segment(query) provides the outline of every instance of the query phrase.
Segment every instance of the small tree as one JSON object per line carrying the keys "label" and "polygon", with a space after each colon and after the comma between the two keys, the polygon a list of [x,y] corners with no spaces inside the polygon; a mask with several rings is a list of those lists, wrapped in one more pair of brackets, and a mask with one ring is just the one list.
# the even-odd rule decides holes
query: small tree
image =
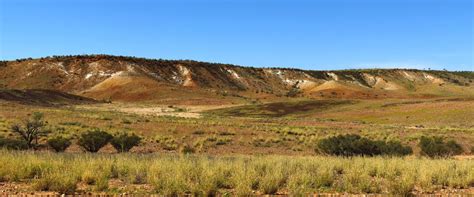
{"label": "small tree", "polygon": [[34,149],[37,147],[39,138],[47,135],[48,131],[44,129],[44,128],[46,124],[43,119],[43,114],[39,112],[34,112],[31,118],[24,121],[24,125],[23,126],[19,124],[14,124],[11,128],[12,132],[18,134],[24,142],[25,142],[28,149]]}
{"label": "small tree", "polygon": [[61,136],[57,136],[57,137],[52,138],[47,141],[48,145],[52,148],[57,152],[64,152],[71,144],[71,143],[70,139]]}
{"label": "small tree", "polygon": [[113,136],[106,132],[99,129],[94,129],[86,132],[81,135],[78,141],[78,145],[85,149],[86,151],[91,152],[97,152],[110,141],[113,137]]}
{"label": "small tree", "polygon": [[121,133],[113,137],[113,138],[111,141],[111,143],[117,151],[122,152],[127,152],[132,148],[140,143],[141,139],[140,137],[134,134]]}

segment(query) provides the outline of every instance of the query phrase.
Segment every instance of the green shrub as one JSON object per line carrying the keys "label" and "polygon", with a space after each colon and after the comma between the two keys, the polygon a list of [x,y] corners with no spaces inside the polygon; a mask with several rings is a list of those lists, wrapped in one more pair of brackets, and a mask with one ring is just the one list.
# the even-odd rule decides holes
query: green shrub
{"label": "green shrub", "polygon": [[454,155],[463,153],[464,151],[461,145],[457,143],[457,142],[453,140],[450,140],[446,142],[448,149],[451,150],[451,151]]}
{"label": "green shrub", "polygon": [[359,135],[355,135],[351,134],[352,135],[340,135],[320,140],[318,147],[320,151],[327,154],[336,155],[346,156],[363,155],[376,155],[380,154],[375,144],[370,144],[368,139],[360,137]]}
{"label": "green shrub", "polygon": [[378,145],[382,154],[387,155],[391,155],[400,156],[412,154],[413,152],[410,146],[403,146],[400,142],[392,141],[385,142],[381,141],[378,141],[379,144]]}
{"label": "green shrub", "polygon": [[56,136],[58,137],[50,138],[47,142],[47,144],[53,149],[57,152],[64,152],[71,144],[71,143],[70,139],[60,136]]}
{"label": "green shrub", "polygon": [[404,146],[400,144],[402,143],[391,141],[387,142],[381,141],[376,141],[353,134],[348,134],[346,135],[340,135],[320,140],[318,144],[318,152],[320,152],[332,155],[345,156],[364,156],[387,155],[395,155],[399,156],[411,154],[413,150],[408,146]]}
{"label": "green shrub", "polygon": [[21,140],[14,139],[4,138],[0,136],[0,148],[3,148],[17,150],[24,150],[28,148],[28,147],[25,141]]}
{"label": "green shrub", "polygon": [[422,154],[423,154],[430,157],[445,157],[454,155],[459,154],[461,154],[463,151],[462,147],[456,142],[453,140],[449,140],[448,142],[444,142],[444,140],[440,137],[428,137],[422,136],[420,139],[419,145],[421,149]]}
{"label": "green shrub", "polygon": [[113,138],[111,141],[111,143],[117,151],[122,152],[127,152],[132,148],[140,143],[141,139],[140,137],[134,134],[121,133],[113,137]]}
{"label": "green shrub", "polygon": [[113,137],[113,136],[106,132],[99,129],[93,129],[95,130],[90,130],[85,133],[83,133],[80,137],[78,141],[78,145],[85,149],[86,151],[91,152],[96,152],[98,151],[110,141]]}

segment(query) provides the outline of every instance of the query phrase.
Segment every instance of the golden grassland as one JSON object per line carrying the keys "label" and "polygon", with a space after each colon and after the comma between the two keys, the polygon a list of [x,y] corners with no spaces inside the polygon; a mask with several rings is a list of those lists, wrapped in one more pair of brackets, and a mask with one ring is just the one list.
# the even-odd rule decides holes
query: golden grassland
{"label": "golden grassland", "polygon": [[357,157],[350,158],[318,156],[225,156],[160,154],[103,154],[26,152],[0,150],[0,181],[23,183],[30,185],[25,191],[51,191],[63,193],[99,192],[116,193],[155,193],[167,195],[182,195],[186,194],[199,195],[229,194],[241,196],[259,194],[280,194],[301,195],[315,193],[370,193],[407,195],[417,193],[429,193],[448,188],[447,192],[456,190],[469,194],[474,186],[474,160],[431,159],[416,157],[395,158],[385,157],[375,157],[371,158]]}

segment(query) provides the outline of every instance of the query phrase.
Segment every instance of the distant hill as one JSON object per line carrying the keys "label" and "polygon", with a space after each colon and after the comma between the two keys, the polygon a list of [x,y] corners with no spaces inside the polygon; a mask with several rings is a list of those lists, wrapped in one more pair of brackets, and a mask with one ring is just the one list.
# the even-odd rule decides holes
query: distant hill
{"label": "distant hill", "polygon": [[290,97],[375,99],[382,98],[408,98],[462,96],[474,96],[474,72],[431,71],[407,69],[380,69],[325,71],[316,71],[282,68],[256,68],[231,65],[183,60],[158,60],[130,57],[102,55],[81,55],[79,56],[59,56],[34,59],[24,59],[12,61],[4,61],[0,63],[0,88],[11,89],[45,89],[59,91],[97,99],[109,99],[115,101],[158,101],[178,99],[185,101],[202,103],[213,102],[220,102],[224,100],[260,99],[267,100]]}

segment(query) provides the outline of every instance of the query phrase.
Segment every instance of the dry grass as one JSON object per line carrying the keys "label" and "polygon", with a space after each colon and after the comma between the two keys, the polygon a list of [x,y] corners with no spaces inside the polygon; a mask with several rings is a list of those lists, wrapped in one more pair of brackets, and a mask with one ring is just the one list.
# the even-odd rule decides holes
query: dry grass
{"label": "dry grass", "polygon": [[[368,158],[357,157],[351,158],[326,157],[322,156],[311,157],[279,156],[238,156],[212,157],[204,155],[167,155],[151,154],[147,155],[127,154],[68,154],[25,152],[13,152],[2,150],[0,154],[0,180],[10,182],[25,182],[33,184],[35,190],[57,191],[66,193],[92,191],[129,192],[109,184],[113,180],[119,180],[129,184],[138,184],[149,185],[153,192],[166,195],[177,195],[190,194],[199,195],[224,194],[228,193],[240,196],[254,194],[274,194],[279,193],[297,195],[325,192],[376,193],[405,195],[415,192],[431,192],[438,191],[442,188],[461,189],[466,189],[474,187],[474,160],[467,160],[431,159],[410,157],[404,158],[386,158],[382,157]],[[91,186],[83,190],[77,190],[77,184],[86,184]]]}

